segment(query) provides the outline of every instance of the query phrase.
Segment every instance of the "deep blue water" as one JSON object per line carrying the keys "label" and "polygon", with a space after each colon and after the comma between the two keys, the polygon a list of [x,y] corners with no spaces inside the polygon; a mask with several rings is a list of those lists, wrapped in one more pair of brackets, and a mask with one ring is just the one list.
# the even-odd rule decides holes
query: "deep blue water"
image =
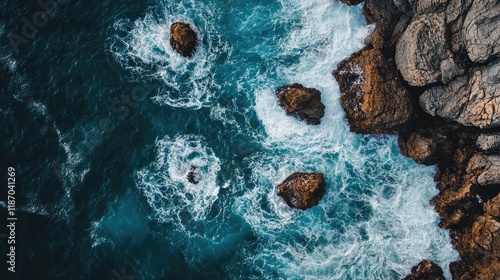
{"label": "deep blue water", "polygon": [[[1,204],[2,224],[6,215],[6,172],[8,165],[16,168],[18,217],[16,274],[10,274],[2,267],[2,279],[121,279],[123,273],[142,279],[399,279],[423,258],[434,260],[444,268],[457,257],[446,231],[437,228],[438,217],[427,201],[436,193],[433,180],[434,168],[421,166],[400,155],[395,138],[388,136],[361,136],[349,132],[338,99],[340,93],[331,73],[339,61],[360,48],[373,27],[366,26],[359,7],[348,7],[336,1],[317,0],[257,1],[180,0],[142,1],[68,1],[17,53],[13,50],[8,33],[22,34],[22,17],[30,19],[41,9],[37,2],[8,0],[1,3],[0,102],[1,143],[0,150],[2,185]],[[274,90],[282,85],[296,82],[321,90],[326,113],[320,126],[309,126],[286,115],[276,102]],[[276,195],[276,185],[296,170],[324,172],[327,182],[327,193],[319,205],[306,211],[292,210]],[[201,41],[198,51],[192,59],[183,58],[173,51],[168,42],[170,23],[183,20],[195,27]],[[199,185],[188,184],[186,175],[192,165],[198,166]],[[2,260],[7,254],[6,242],[0,244]]]}

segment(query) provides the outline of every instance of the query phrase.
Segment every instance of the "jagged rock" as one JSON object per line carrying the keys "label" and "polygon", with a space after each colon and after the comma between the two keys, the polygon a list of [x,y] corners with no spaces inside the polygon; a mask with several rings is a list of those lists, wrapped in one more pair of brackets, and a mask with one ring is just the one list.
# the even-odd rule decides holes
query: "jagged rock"
{"label": "jagged rock", "polygon": [[467,172],[473,176],[473,183],[482,186],[491,185],[495,185],[500,184],[500,155],[490,155],[476,154],[471,158],[467,167]]}
{"label": "jagged rock", "polygon": [[276,91],[276,95],[281,106],[285,109],[287,114],[294,116],[306,122],[307,124],[316,125],[320,125],[320,120],[324,115],[325,106],[321,103],[321,92],[313,88],[305,88],[300,84],[297,83],[281,87]]}
{"label": "jagged rock", "polygon": [[197,184],[199,183],[199,179],[195,171],[196,171],[197,167],[195,166],[191,166],[191,167],[186,177],[187,177],[188,182],[192,183],[193,184]]}
{"label": "jagged rock", "polygon": [[454,279],[483,279],[494,280],[499,279],[500,273],[500,222],[490,215],[484,215],[477,218],[472,227],[465,230],[463,234],[459,235],[457,240],[456,247],[466,265],[453,263],[449,265]]}
{"label": "jagged rock", "polygon": [[500,134],[481,134],[478,138],[476,142],[477,147],[485,151],[487,151],[500,150]]}
{"label": "jagged rock", "polygon": [[422,260],[418,265],[413,267],[411,270],[411,274],[402,279],[404,280],[444,280],[443,271],[438,265],[431,261],[426,260]]}
{"label": "jagged rock", "polygon": [[407,90],[401,83],[393,61],[390,57],[385,57],[379,49],[369,49],[365,48],[340,63],[337,68],[333,73],[339,85],[341,93],[340,101],[342,106],[346,112],[347,118],[351,131],[359,133],[397,133],[400,128],[408,124],[414,118],[414,110],[410,95]]}
{"label": "jagged rock", "polygon": [[500,126],[500,111],[494,108],[500,108],[500,63],[493,61],[485,66],[473,68],[470,74],[461,76],[446,85],[434,87],[424,92],[420,97],[420,105],[426,112],[433,116],[437,115],[442,117],[451,119],[468,126],[475,126],[481,128],[488,128]]}
{"label": "jagged rock", "polygon": [[[376,49],[389,48],[393,47],[397,39],[399,39],[400,32],[404,31],[411,18],[405,12],[411,13],[411,11],[406,11],[407,5],[398,1],[374,0],[366,1],[363,7],[363,13],[368,23],[378,23],[372,33],[370,40],[370,44]],[[395,26],[399,23],[397,31],[395,33]]]}
{"label": "jagged rock", "polygon": [[401,150],[402,154],[413,159],[416,162],[420,164],[431,165],[435,164],[437,161],[436,154],[436,150],[437,146],[433,139],[425,136],[416,132],[412,132],[407,135],[400,135],[398,139],[398,143]]}
{"label": "jagged rock", "polygon": [[326,185],[324,177],[322,173],[293,173],[278,186],[278,196],[281,196],[290,207],[305,210],[317,205],[326,192]]}
{"label": "jagged rock", "polygon": [[364,1],[365,0],[340,0],[340,2],[341,2],[348,5],[357,5]]}
{"label": "jagged rock", "polygon": [[448,83],[453,78],[463,73],[463,71],[455,62],[452,54],[448,47],[445,18],[445,13],[438,14],[432,13],[422,15],[418,17],[409,25],[396,45],[396,50],[395,59],[397,67],[406,81],[412,86],[423,86],[438,82]]}
{"label": "jagged rock", "polygon": [[196,50],[197,44],[197,36],[194,30],[190,26],[189,24],[181,22],[176,22],[171,25],[170,34],[170,44],[175,51],[179,52],[183,56],[188,57],[192,57]]}
{"label": "jagged rock", "polygon": [[483,208],[486,214],[490,215],[498,219],[500,219],[500,194],[497,194],[495,197],[485,203],[484,202]]}

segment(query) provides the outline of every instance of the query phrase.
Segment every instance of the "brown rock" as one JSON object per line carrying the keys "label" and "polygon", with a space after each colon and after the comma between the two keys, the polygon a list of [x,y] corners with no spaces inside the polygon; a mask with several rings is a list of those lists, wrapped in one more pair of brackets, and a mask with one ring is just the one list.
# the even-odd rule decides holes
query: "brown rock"
{"label": "brown rock", "polygon": [[384,55],[381,50],[365,48],[340,63],[333,74],[339,85],[341,93],[340,102],[346,113],[346,115],[351,131],[359,133],[397,133],[399,129],[411,122],[414,117],[414,109],[410,94],[406,88],[402,84],[393,59]]}
{"label": "brown rock", "polygon": [[287,114],[294,116],[302,120],[311,125],[320,125],[320,120],[324,115],[325,106],[321,103],[321,93],[317,90],[313,88],[306,88],[296,82],[295,84],[288,85],[281,87],[276,91],[276,95],[281,106],[285,109]]}
{"label": "brown rock", "polygon": [[498,194],[498,195],[485,203],[484,204],[484,209],[485,213],[494,217],[498,219],[500,219],[500,194]]}
{"label": "brown rock", "polygon": [[412,131],[409,135],[401,135],[398,139],[398,143],[401,150],[402,154],[413,159],[416,163],[427,165],[432,165],[437,162],[436,153],[436,149],[437,145],[432,138],[426,137],[421,134]]}
{"label": "brown rock", "polygon": [[406,276],[403,280],[444,280],[443,272],[442,270],[438,265],[431,261],[426,260],[422,260],[418,265],[413,267],[410,275]]}
{"label": "brown rock", "polygon": [[192,57],[196,50],[197,44],[197,36],[193,29],[191,28],[189,24],[181,22],[176,22],[172,24],[170,32],[170,44],[175,51],[179,52],[183,56],[188,57]]}
{"label": "brown rock", "polygon": [[324,177],[322,173],[293,173],[278,186],[278,196],[281,196],[290,207],[305,210],[317,205],[326,192],[326,185]]}

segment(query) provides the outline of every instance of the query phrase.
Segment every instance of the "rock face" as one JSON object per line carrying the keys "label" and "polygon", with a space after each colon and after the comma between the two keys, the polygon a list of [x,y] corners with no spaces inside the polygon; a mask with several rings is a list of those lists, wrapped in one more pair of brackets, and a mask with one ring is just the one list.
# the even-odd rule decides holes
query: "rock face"
{"label": "rock face", "polygon": [[320,125],[320,120],[324,115],[325,106],[321,103],[321,93],[317,90],[313,88],[305,88],[300,84],[297,83],[281,87],[276,91],[276,95],[280,104],[285,110],[288,115],[294,116],[310,125]]}
{"label": "rock face", "polygon": [[412,86],[423,86],[438,82],[446,83],[456,76],[464,72],[454,61],[452,53],[448,48],[447,36],[443,36],[446,32],[445,14],[430,13],[419,16],[408,26],[397,44],[395,58],[397,67],[406,81]]}
{"label": "rock face", "polygon": [[410,275],[406,276],[403,280],[445,280],[442,269],[436,264],[434,262],[426,260],[422,260],[418,265],[413,267]]}
{"label": "rock face", "polygon": [[[399,147],[403,154],[422,164],[437,164],[436,182],[439,193],[430,202],[442,218],[439,226],[449,230],[455,247],[461,256],[460,260],[449,264],[453,279],[468,280],[477,279],[500,280],[500,95],[500,0],[366,0],[362,9],[368,23],[377,24],[365,48],[340,63],[334,73],[341,91],[341,103],[352,131],[360,133],[399,133]],[[428,276],[414,276],[428,265],[421,263],[407,279],[442,279],[442,275]]]}
{"label": "rock face", "polygon": [[500,126],[500,110],[495,109],[500,107],[500,64],[497,59],[485,66],[476,67],[471,69],[469,75],[460,76],[452,81],[448,84],[434,87],[424,92],[420,97],[420,103],[422,108],[431,115],[438,116],[451,119],[468,126],[473,126],[481,128],[488,128]]}
{"label": "rock face", "polygon": [[185,57],[192,57],[196,50],[197,44],[198,44],[197,40],[197,36],[194,30],[190,26],[189,24],[181,22],[176,22],[171,25],[170,34],[170,44],[172,48]]}
{"label": "rock face", "polygon": [[322,173],[293,173],[278,186],[278,196],[281,196],[290,207],[305,210],[317,205],[326,192],[326,185],[324,177]]}
{"label": "rock face", "polygon": [[401,83],[392,58],[387,57],[378,49],[370,49],[366,48],[361,51],[354,54],[346,60],[340,62],[333,74],[339,85],[341,92],[340,102],[346,112],[347,118],[351,131],[359,133],[397,133],[400,128],[408,124],[414,118],[414,111],[412,101],[409,92]]}

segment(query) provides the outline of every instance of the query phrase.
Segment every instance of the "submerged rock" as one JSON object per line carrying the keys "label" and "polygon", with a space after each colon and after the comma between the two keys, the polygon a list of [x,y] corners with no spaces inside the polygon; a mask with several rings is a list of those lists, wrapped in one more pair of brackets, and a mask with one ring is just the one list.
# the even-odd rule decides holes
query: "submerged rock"
{"label": "submerged rock", "polygon": [[193,184],[197,184],[199,183],[199,179],[197,178],[197,174],[195,172],[197,168],[196,166],[191,166],[191,167],[186,177],[187,177],[188,182],[192,183]]}
{"label": "submerged rock", "polygon": [[326,185],[324,177],[322,173],[293,173],[278,186],[278,196],[281,196],[290,207],[305,210],[317,205],[326,192]]}
{"label": "submerged rock", "polygon": [[175,51],[179,52],[183,56],[187,57],[191,57],[195,53],[197,45],[197,36],[193,29],[191,28],[189,24],[181,22],[176,22],[171,25],[170,34],[170,44]]}
{"label": "submerged rock", "polygon": [[308,124],[313,125],[320,125],[320,120],[324,115],[325,106],[321,103],[321,92],[313,88],[306,88],[296,82],[295,84],[287,85],[279,88],[276,93],[279,103],[286,111],[288,115],[291,115],[303,120]]}
{"label": "submerged rock", "polygon": [[438,265],[431,261],[426,260],[422,260],[418,265],[413,267],[410,275],[406,276],[403,280],[445,280],[445,279],[443,275],[443,271]]}

